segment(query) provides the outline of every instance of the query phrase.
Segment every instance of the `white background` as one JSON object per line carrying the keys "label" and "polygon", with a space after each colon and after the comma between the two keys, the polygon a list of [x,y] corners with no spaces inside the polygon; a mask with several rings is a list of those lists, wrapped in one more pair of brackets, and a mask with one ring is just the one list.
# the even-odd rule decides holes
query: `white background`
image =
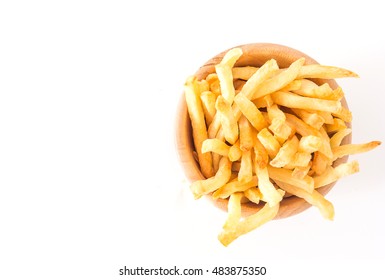
{"label": "white background", "polygon": [[[201,64],[219,52],[243,43],[266,42],[282,44],[301,50],[323,64],[353,69],[361,78],[340,80],[353,114],[353,143],[359,143],[375,140],[384,141],[385,38],[381,27],[385,24],[380,1],[164,1],[0,1],[0,279],[130,279],[119,275],[119,268],[142,266],[147,268],[180,266],[211,269],[215,266],[234,265],[268,266],[268,276],[260,279],[321,279],[363,276],[373,279],[384,279],[383,263],[385,258],[384,147],[363,155],[351,156],[360,162],[361,172],[340,181],[327,197],[334,203],[336,214],[334,223],[324,220],[315,208],[289,219],[275,221],[239,239],[225,249],[216,239],[226,215],[205,200],[194,201],[177,159],[174,142],[174,126],[176,109],[185,78],[196,71]],[[196,279],[214,279],[208,275]]]}

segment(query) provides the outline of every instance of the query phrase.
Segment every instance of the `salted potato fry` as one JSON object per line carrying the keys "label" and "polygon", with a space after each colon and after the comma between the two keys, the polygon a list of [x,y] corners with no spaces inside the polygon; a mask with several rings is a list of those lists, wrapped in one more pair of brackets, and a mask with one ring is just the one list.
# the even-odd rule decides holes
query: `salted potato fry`
{"label": "salted potato fry", "polygon": [[312,164],[310,161],[308,165],[303,167],[304,166],[297,166],[293,169],[292,176],[293,177],[298,179],[302,179],[307,175],[309,175],[310,167],[311,169]]}
{"label": "salted potato fry", "polygon": [[359,165],[357,161],[354,161],[350,162],[341,164],[335,168],[328,166],[323,174],[314,177],[314,187],[317,188],[327,185],[336,181],[342,178],[343,177],[353,174],[359,171]]}
{"label": "salted potato fry", "polygon": [[256,136],[255,134],[256,134],[253,128],[245,116],[241,116],[239,120],[239,131],[240,149],[243,151],[248,151],[252,148],[253,148]]}
{"label": "salted potato fry", "polygon": [[351,122],[352,120],[352,114],[347,108],[343,107],[341,107],[338,111],[332,114],[334,116],[344,121],[345,122]]}
{"label": "salted potato fry", "polygon": [[326,131],[331,134],[347,128],[347,127],[344,121],[338,118],[334,118],[333,123],[334,124],[327,124],[326,127]]}
{"label": "salted potato fry", "polygon": [[201,197],[201,196],[209,193],[214,191],[228,182],[231,176],[231,163],[228,159],[227,157],[222,157],[219,164],[219,168],[215,176],[204,180],[198,180],[191,184],[190,188],[196,200],[197,199]]}
{"label": "salted potato fry", "polygon": [[314,112],[310,112],[306,110],[293,108],[291,110],[301,119],[307,124],[316,129],[319,129],[324,125],[325,121],[320,115]]}
{"label": "salted potato fry", "polygon": [[252,156],[251,150],[247,150],[249,151],[243,151],[242,153],[241,162],[241,166],[238,175],[239,180],[241,183],[245,183],[250,181],[252,177],[253,168],[251,155]]}
{"label": "salted potato fry", "polygon": [[249,182],[243,183],[241,182],[237,179],[233,181],[227,183],[223,186],[218,189],[214,192],[213,193],[213,198],[216,199],[221,198],[219,199],[224,199],[228,198],[231,194],[238,192],[243,192],[258,185],[258,180],[257,176],[253,176]]}
{"label": "salted potato fry", "polygon": [[194,143],[197,152],[199,164],[203,175],[208,178],[214,175],[212,164],[212,158],[210,153],[204,154],[201,151],[203,141],[208,138],[202,105],[200,98],[199,86],[195,77],[190,77],[186,82],[184,89],[187,107],[191,122]]}
{"label": "salted potato fry", "polygon": [[276,60],[272,59],[266,62],[258,69],[255,72],[247,81],[243,88],[242,89],[241,93],[249,99],[252,100],[255,93],[272,75],[276,73],[279,68],[277,63]]}
{"label": "salted potato fry", "polygon": [[228,155],[230,148],[227,144],[222,141],[218,139],[214,138],[215,139],[207,139],[203,142],[202,149],[202,153],[213,152],[220,155],[224,156],[228,156]]}
{"label": "salted potato fry", "polygon": [[326,169],[329,164],[329,158],[328,158],[323,154],[317,151],[317,152],[314,153],[314,155],[311,169],[314,170],[314,171],[316,175],[320,175],[324,173]]}
{"label": "salted potato fry", "polygon": [[295,133],[292,129],[286,122],[286,121],[279,119],[273,119],[270,125],[269,124],[269,129],[273,132],[275,137],[280,144],[283,144],[289,137]]}
{"label": "salted potato fry", "polygon": [[255,187],[251,187],[244,191],[244,196],[252,202],[256,204],[259,204],[260,200],[263,200],[263,196],[259,189],[260,188]]}
{"label": "salted potato fry", "polygon": [[316,129],[307,124],[297,117],[291,114],[287,113],[285,113],[286,120],[289,125],[291,125],[292,128],[296,130],[296,132],[302,136],[306,136],[310,135],[321,136],[320,132]]}
{"label": "salted potato fry", "polygon": [[233,67],[232,71],[233,77],[234,79],[249,80],[251,77],[259,68],[250,66],[244,66],[242,67]]}
{"label": "salted potato fry", "polygon": [[286,142],[284,144],[279,150],[279,151],[275,157],[271,160],[270,164],[271,166],[279,168],[279,167],[283,167],[292,161],[297,151],[299,143],[298,138],[294,136]]}
{"label": "salted potato fry", "polygon": [[243,220],[240,221],[235,228],[236,229],[224,231],[218,236],[219,241],[225,246],[227,246],[240,236],[245,234],[257,228],[271,220],[277,215],[279,208],[279,203],[273,207],[270,207],[267,203],[261,210],[254,214],[249,216]]}
{"label": "salted potato fry", "polygon": [[351,134],[352,130],[350,128],[346,128],[346,129],[341,130],[334,134],[330,139],[330,145],[332,149],[336,147],[340,146],[340,145],[342,141],[347,135]]}
{"label": "salted potato fry", "polygon": [[201,81],[197,81],[198,86],[199,88],[199,92],[201,93],[209,90],[209,85],[207,81],[205,80],[199,80]]}
{"label": "salted potato fry", "polygon": [[344,156],[349,155],[367,152],[373,149],[381,144],[381,142],[379,141],[372,141],[367,143],[361,144],[350,144],[338,146],[332,149],[333,153],[334,157],[333,156],[333,161]]}
{"label": "salted potato fry", "polygon": [[[283,111],[279,109],[277,105],[275,104],[269,104],[271,102],[272,102],[271,95],[264,97],[267,102],[268,107],[267,108],[268,116],[271,122],[274,119],[278,119],[284,121],[286,120],[286,117]],[[271,99],[271,100],[269,103],[268,99],[270,98]],[[267,98],[266,97],[269,97],[269,98]]]}
{"label": "salted potato fry", "polygon": [[254,152],[254,164],[260,168],[264,168],[268,165],[269,161],[269,156],[267,151],[263,145],[259,140],[258,137],[255,141]]}
{"label": "salted potato fry", "polygon": [[231,146],[229,150],[228,155],[229,160],[233,162],[239,160],[241,158],[242,154],[242,150],[240,148],[239,140]]}
{"label": "salted potato fry", "polygon": [[312,156],[310,153],[304,152],[297,152],[293,157],[290,163],[289,163],[284,166],[286,170],[287,169],[293,169],[296,167],[305,167],[309,165],[311,160]]}
{"label": "salted potato fry", "polygon": [[313,65],[304,65],[300,70],[297,77],[298,79],[309,78],[333,79],[339,78],[350,77],[357,77],[359,76],[355,73],[349,70],[337,67],[331,66],[327,66],[315,64],[311,64]]}
{"label": "salted potato fry", "polygon": [[234,101],[238,108],[251,124],[254,127],[259,131],[268,126],[268,125],[263,115],[255,105],[245,96],[241,93],[240,93],[235,97]]}
{"label": "salted potato fry", "polygon": [[209,90],[217,96],[221,94],[220,84],[219,81],[218,77],[216,73],[210,73],[206,78],[207,83],[208,81],[209,86]]}
{"label": "salted potato fry", "polygon": [[224,230],[230,230],[234,229],[241,218],[241,205],[242,193],[235,193],[230,196],[230,198],[228,204],[228,215],[223,227]]}
{"label": "salted potato fry", "polygon": [[301,88],[292,90],[292,92],[302,96],[315,98],[331,100],[335,100],[337,101],[341,99],[344,95],[344,94],[341,88],[339,86],[337,89],[333,90],[328,83],[325,83],[320,86],[319,86],[315,83],[307,79],[301,79]]}
{"label": "salted potato fry", "polygon": [[236,161],[240,159],[242,155],[242,150],[240,148],[239,139],[235,144],[231,146],[229,150],[228,157],[232,162]]}
{"label": "salted potato fry", "polygon": [[276,168],[269,165],[268,168],[268,173],[270,177],[271,178],[275,181],[276,180],[283,182],[287,182],[287,183],[297,187],[303,189],[308,192],[312,192],[314,189],[314,181],[312,177],[308,176],[306,176],[302,179],[298,179],[292,176],[291,175],[291,171],[283,168]]}
{"label": "salted potato fry", "polygon": [[322,139],[319,137],[313,135],[309,135],[301,138],[301,139],[299,142],[299,146],[298,148],[299,152],[313,153],[314,152],[319,150],[322,145]]}
{"label": "salted potato fry", "polygon": [[268,170],[265,166],[265,168],[260,168],[256,165],[256,172],[258,179],[258,186],[265,200],[268,204],[271,208],[272,207],[278,204],[282,200],[283,196],[282,194],[275,189],[274,185],[270,182]]}
{"label": "salted potato fry", "polygon": [[235,91],[233,81],[232,69],[235,63],[242,54],[242,48],[233,48],[226,53],[222,60],[219,64],[215,66],[216,71],[220,84],[222,95],[231,106],[235,95]]}
{"label": "salted potato fry", "polygon": [[302,84],[302,80],[295,80],[293,81],[286,86],[281,89],[283,91],[294,91],[300,89]]}
{"label": "salted potato fry", "polygon": [[270,158],[274,158],[277,154],[279,151],[280,147],[281,147],[279,143],[269,131],[268,129],[264,128],[258,133],[257,137],[262,144],[265,148]]}
{"label": "salted potato fry", "polygon": [[289,92],[278,91],[272,94],[272,97],[275,103],[279,105],[291,108],[295,108],[309,110],[316,110],[329,112],[333,113],[338,111],[341,107],[341,103],[339,101],[329,100],[320,99],[300,96]]}
{"label": "salted potato fry", "polygon": [[[333,122],[334,122],[332,113],[323,111],[309,110],[307,110],[311,113],[315,113],[319,115],[324,119],[324,123],[327,124],[333,124]],[[338,113],[340,110],[339,108]]]}
{"label": "salted potato fry", "polygon": [[278,74],[267,80],[261,85],[258,88],[254,93],[252,99],[256,99],[277,91],[281,89],[289,84],[296,79],[299,72],[305,61],[305,58],[301,58],[291,64],[287,69],[278,73]]}
{"label": "salted potato fry", "polygon": [[203,107],[204,114],[207,126],[209,126],[211,123],[216,113],[215,103],[216,101],[216,96],[213,92],[209,91],[205,91],[200,94]]}
{"label": "salted potato fry", "polygon": [[222,96],[218,96],[217,100],[216,101],[216,105],[217,113],[220,113],[220,122],[221,122],[224,135],[225,139],[231,144],[233,144],[237,141],[238,137],[238,125],[235,119],[230,105]]}
{"label": "salted potato fry", "polygon": [[334,216],[334,208],[331,202],[324,198],[318,191],[314,190],[311,193],[306,191],[302,189],[280,181],[275,181],[275,182],[279,187],[285,191],[290,193],[298,197],[302,198],[310,204],[313,205],[318,208],[323,217],[329,220],[333,220]]}

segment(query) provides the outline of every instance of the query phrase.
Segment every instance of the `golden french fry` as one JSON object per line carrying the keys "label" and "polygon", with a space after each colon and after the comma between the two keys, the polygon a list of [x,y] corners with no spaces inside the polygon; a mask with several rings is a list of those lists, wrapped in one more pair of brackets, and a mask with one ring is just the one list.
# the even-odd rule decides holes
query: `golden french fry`
{"label": "golden french fry", "polygon": [[341,102],[332,100],[327,100],[315,98],[305,97],[288,92],[279,91],[272,94],[272,97],[275,103],[279,105],[291,108],[295,108],[309,110],[316,110],[329,112],[333,113],[338,111],[341,107]]}
{"label": "golden french fry", "polygon": [[199,164],[203,175],[208,178],[214,175],[212,164],[212,158],[210,153],[204,154],[201,151],[203,141],[208,138],[204,116],[204,114],[200,98],[199,86],[195,77],[190,77],[186,82],[184,88],[185,96],[187,107],[191,122],[194,143],[198,157]]}
{"label": "golden french fry", "polygon": [[204,114],[207,126],[209,126],[211,123],[216,113],[215,103],[216,99],[216,95],[210,91],[203,91],[200,96],[201,98]]}
{"label": "golden french fry", "polygon": [[342,178],[343,177],[353,174],[359,171],[359,165],[357,161],[351,161],[353,162],[344,163],[334,168],[330,166],[327,166],[326,170],[321,175],[317,176],[314,177],[314,187],[317,188],[327,185],[336,181]]}
{"label": "golden french fry", "polygon": [[217,100],[216,101],[216,105],[217,113],[220,113],[220,120],[222,127],[225,139],[231,144],[233,144],[237,141],[238,137],[238,126],[237,122],[234,117],[230,104],[221,96],[218,96]]}
{"label": "golden french fry", "polygon": [[253,96],[258,89],[274,74],[276,73],[279,68],[277,63],[276,60],[272,59],[264,63],[260,68],[256,70],[254,74],[248,79],[241,92],[246,98],[251,99],[249,100],[254,99]]}
{"label": "golden french fry", "polygon": [[256,204],[259,204],[260,200],[264,199],[263,198],[263,196],[259,189],[260,188],[255,187],[251,187],[244,191],[244,196],[252,202]]}
{"label": "golden french fry", "polygon": [[334,118],[333,124],[327,124],[326,127],[326,131],[331,134],[347,128],[347,127],[344,121],[338,118]]}
{"label": "golden french fry", "polygon": [[270,161],[270,165],[277,168],[282,167],[283,167],[292,161],[297,151],[299,143],[298,139],[295,135],[293,137],[284,143],[275,157]]}
{"label": "golden french fry", "polygon": [[319,86],[315,83],[307,79],[301,79],[301,87],[298,89],[292,90],[292,92],[297,94],[303,96],[322,99],[333,100],[339,100],[345,95],[340,87],[336,88],[338,89],[333,90],[328,83],[325,83],[320,86]]}
{"label": "golden french fry", "polygon": [[245,116],[242,115],[239,120],[239,133],[240,149],[243,151],[247,151],[253,148],[255,140],[255,133],[253,128]]}
{"label": "golden french fry", "polygon": [[295,134],[295,130],[294,132],[291,127],[284,121],[280,119],[273,119],[270,125],[269,124],[269,129],[273,132],[275,137],[280,144],[282,144],[291,136]]}
{"label": "golden french fry", "polygon": [[227,52],[220,63],[215,66],[216,71],[220,84],[222,95],[229,104],[231,105],[233,101],[235,95],[235,91],[233,81],[232,69],[235,63],[239,58],[242,54],[242,48],[233,48]]}
{"label": "golden french fry", "polygon": [[253,94],[252,99],[256,99],[277,91],[281,89],[289,84],[297,78],[299,72],[305,61],[305,58],[301,58],[291,64],[286,70],[280,72],[276,75],[262,83]]}
{"label": "golden french fry", "polygon": [[260,168],[264,168],[268,165],[269,161],[269,156],[267,151],[263,145],[259,140],[258,137],[256,140],[255,138],[254,155],[254,164]]}
{"label": "golden french fry", "polygon": [[207,81],[205,80],[199,80],[201,81],[197,81],[198,86],[200,94],[201,93],[209,90],[209,85]]}
{"label": "golden french fry", "polygon": [[298,90],[300,89],[302,84],[302,80],[295,80],[293,81],[286,86],[281,89],[283,91],[293,91]]}
{"label": "golden french fry", "polygon": [[251,124],[255,128],[260,131],[268,125],[265,119],[262,114],[254,104],[254,103],[249,100],[248,98],[241,93],[240,93],[235,97],[234,102],[242,113],[247,119]]}
{"label": "golden french fry", "polygon": [[256,165],[255,171],[258,178],[258,186],[260,190],[263,195],[264,199],[269,205],[271,207],[275,206],[277,204],[282,200],[283,196],[284,195],[277,191],[277,190],[271,182],[269,178],[269,173],[267,168],[260,168]]}
{"label": "golden french fry", "polygon": [[202,147],[202,153],[212,152],[223,156],[228,156],[228,155],[230,148],[227,144],[222,141],[218,139],[214,138],[215,139],[207,139],[203,142]]}
{"label": "golden french fry", "polygon": [[241,67],[233,67],[232,71],[233,77],[234,79],[249,80],[252,76],[259,68],[257,67],[248,66],[245,66]]}
{"label": "golden french fry", "polygon": [[302,179],[307,175],[309,174],[310,169],[312,166],[312,162],[308,162],[310,163],[306,166],[305,167],[297,166],[293,169],[292,176],[293,177],[298,179]]}
{"label": "golden french fry", "polygon": [[[324,119],[324,123],[327,124],[333,124],[334,120],[333,122],[333,117],[332,113],[323,111],[309,110],[307,110],[311,113],[315,113],[319,115]],[[338,110],[338,111],[339,112],[341,109]],[[342,106],[341,108],[343,108]]]}
{"label": "golden french fry", "polygon": [[250,181],[252,177],[253,168],[251,155],[252,157],[252,151],[250,150],[246,151],[243,151],[242,153],[241,162],[241,166],[238,175],[239,180],[241,183],[245,183]]}
{"label": "golden french fry", "polygon": [[227,157],[222,157],[219,163],[219,168],[215,176],[204,180],[200,180],[196,181],[191,184],[190,188],[196,200],[197,199],[201,197],[201,196],[209,193],[214,191],[222,186],[228,182],[231,176],[231,163],[228,159]]}
{"label": "golden french fry", "polygon": [[345,128],[347,129],[343,129],[334,134],[330,139],[330,145],[332,149],[336,147],[340,146],[341,143],[344,138],[352,132],[353,131],[349,128]]}
{"label": "golden french fry", "polygon": [[319,150],[322,145],[322,139],[319,137],[313,135],[309,135],[307,136],[303,136],[300,140],[298,149],[300,153],[301,152],[312,153]]}
{"label": "golden french fry", "polygon": [[235,193],[230,196],[230,198],[228,202],[228,215],[223,227],[224,230],[230,230],[234,229],[241,218],[241,201],[243,194],[241,193]]}
{"label": "golden french fry", "polygon": [[232,162],[236,161],[240,159],[242,155],[242,150],[240,148],[239,140],[231,146],[228,153],[228,157]]}
{"label": "golden french fry", "polygon": [[319,129],[324,125],[325,121],[320,115],[314,112],[310,112],[306,110],[301,109],[291,108],[292,111],[301,119],[307,124],[316,129]]}
{"label": "golden french fry", "polygon": [[323,139],[322,144],[319,150],[322,153],[328,158],[331,159],[333,156],[330,146],[330,144],[327,140],[323,138],[323,136],[320,131],[310,126],[295,116],[294,115],[285,113],[288,124],[295,128],[297,133],[298,133],[302,136],[315,135],[313,136],[322,137]]}
{"label": "golden french fry", "polygon": [[305,190],[306,191],[311,193],[314,189],[314,182],[313,178],[309,176],[305,176],[303,179],[298,179],[292,176],[290,170],[282,168],[276,168],[269,165],[267,168],[268,168],[268,173],[270,177],[271,178],[275,181],[276,180],[283,182],[285,182],[292,185]]}
{"label": "golden french fry", "polygon": [[[272,100],[271,97],[271,95],[269,95],[265,97],[265,99],[267,102],[267,108],[268,116],[271,122],[272,122],[273,119],[278,119],[284,121],[286,120],[286,117],[283,111],[281,109],[280,110],[276,104],[271,104]],[[271,100],[269,101],[268,101],[270,97]]]}
{"label": "golden french fry", "polygon": [[218,237],[219,241],[225,246],[227,246],[240,236],[245,234],[257,228],[271,220],[277,215],[279,208],[279,204],[274,205],[276,206],[270,207],[267,203],[264,207],[256,213],[247,217],[239,222],[236,227],[232,230],[223,231]]}
{"label": "golden french fry", "polygon": [[286,164],[284,167],[287,169],[293,169],[296,167],[306,167],[310,163],[312,156],[310,153],[304,152],[297,152],[293,157],[290,163]]}
{"label": "golden french fry", "polygon": [[257,108],[264,108],[268,107],[267,100],[266,101],[265,97],[263,97],[256,99],[252,100],[252,101]]}
{"label": "golden french fry", "polygon": [[258,184],[258,180],[257,176],[253,176],[249,182],[243,183],[241,182],[237,179],[233,181],[227,183],[223,186],[219,188],[214,192],[213,193],[212,197],[215,199],[224,199],[228,198],[231,194],[238,192],[243,192],[249,189],[249,188],[256,187]]}
{"label": "golden french fry", "polygon": [[337,67],[331,66],[327,66],[315,64],[311,64],[313,65],[304,65],[300,70],[297,77],[298,79],[309,78],[310,78],[333,79],[347,77],[357,77],[359,76],[355,73],[349,70]]}
{"label": "golden french fry", "polygon": [[343,145],[335,147],[332,149],[333,155],[333,161],[344,156],[349,155],[367,152],[375,148],[381,144],[381,142],[379,141],[372,141],[367,143],[361,144],[351,144]]}
{"label": "golden french fry", "polygon": [[319,131],[313,127],[312,127],[294,115],[287,113],[285,113],[286,120],[289,125],[299,134],[302,136],[306,136],[311,135],[318,136],[320,137],[321,135]]}
{"label": "golden french fry", "polygon": [[290,193],[298,197],[302,198],[310,204],[318,208],[323,217],[330,220],[333,220],[334,216],[334,208],[331,202],[325,199],[318,191],[314,190],[311,193],[304,190],[300,188],[296,187],[284,182],[279,181],[275,181],[275,182],[279,187],[285,191]]}
{"label": "golden french fry", "polygon": [[315,151],[313,158],[312,165],[311,169],[314,170],[314,171],[316,175],[320,175],[324,173],[327,167],[328,165],[329,167],[329,158],[328,158],[323,154],[317,151],[316,153]]}
{"label": "golden french fry", "polygon": [[339,111],[332,114],[332,115],[344,121],[345,122],[351,122],[352,120],[352,114],[347,108],[343,107],[342,107],[338,110]]}
{"label": "golden french fry", "polygon": [[209,90],[215,94],[216,96],[216,97],[221,94],[220,85],[218,77],[216,73],[210,73],[206,78],[207,83],[208,81],[209,86]]}
{"label": "golden french fry", "polygon": [[257,137],[262,144],[265,148],[270,158],[274,158],[277,154],[279,151],[279,150],[281,147],[279,143],[275,137],[270,133],[268,129],[264,128],[258,133]]}

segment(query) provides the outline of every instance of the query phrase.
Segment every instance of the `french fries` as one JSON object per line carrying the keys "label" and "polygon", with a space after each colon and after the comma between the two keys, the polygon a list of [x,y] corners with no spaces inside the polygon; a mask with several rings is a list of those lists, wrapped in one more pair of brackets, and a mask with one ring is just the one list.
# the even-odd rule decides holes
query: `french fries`
{"label": "french fries", "polygon": [[[351,133],[350,124],[353,114],[340,103],[345,94],[340,87],[333,88],[329,83],[316,83],[317,79],[330,79],[359,76],[353,72],[339,67],[318,65],[305,65],[305,59],[301,58],[295,61],[287,68],[279,69],[277,62],[272,58],[258,67],[252,66],[237,66],[237,61],[243,54],[242,48],[234,48],[226,53],[220,63],[215,66],[215,71],[199,81],[194,77],[188,78],[185,85],[185,96],[192,127],[196,158],[202,172],[207,179],[193,182],[190,188],[196,200],[204,195],[211,195],[213,199],[228,199],[228,215],[218,239],[226,247],[240,236],[249,232],[275,218],[279,211],[280,203],[288,197],[295,196],[318,208],[322,216],[331,221],[334,217],[334,206],[317,189],[335,182],[345,176],[353,174],[359,171],[358,161],[354,161],[340,164],[334,162],[340,157],[369,151],[381,144],[378,140],[362,144],[344,144],[343,139]],[[260,210],[249,216],[243,217],[243,203],[260,205]]]}

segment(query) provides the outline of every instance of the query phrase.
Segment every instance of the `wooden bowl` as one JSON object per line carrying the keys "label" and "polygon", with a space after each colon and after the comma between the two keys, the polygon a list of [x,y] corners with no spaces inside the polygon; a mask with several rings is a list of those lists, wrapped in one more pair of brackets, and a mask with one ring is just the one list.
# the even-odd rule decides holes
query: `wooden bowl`
{"label": "wooden bowl", "polygon": [[[259,67],[264,64],[267,60],[274,58],[277,62],[280,68],[286,68],[293,62],[302,57],[306,59],[305,64],[318,64],[314,59],[299,51],[289,47],[281,45],[266,43],[254,43],[238,46],[243,49],[243,54],[236,63],[236,66],[254,66]],[[182,95],[180,101],[177,112],[176,135],[176,145],[181,165],[187,178],[190,182],[205,179],[200,170],[199,163],[195,160],[193,155],[194,147],[192,136],[192,130],[184,95]],[[280,208],[278,213],[276,219],[288,217],[299,213],[312,206],[302,199],[294,196],[283,198],[280,204]],[[215,65],[221,61],[224,55],[229,50],[226,50],[207,61],[195,74],[199,80],[206,78],[208,74],[215,72]],[[257,205],[250,202],[242,203],[242,212],[243,216],[247,216],[258,211],[263,205]],[[219,199],[214,201],[209,194],[208,197],[218,207],[227,211],[227,204],[228,200]],[[337,83],[333,80],[314,79],[313,81],[320,85],[326,82],[334,89],[338,87]],[[317,190],[324,195],[328,193],[336,183],[332,183]],[[346,156],[335,161],[334,166],[336,166],[347,161],[348,157]],[[343,140],[343,144],[351,143],[351,134]],[[347,108],[346,100],[342,99],[342,105]],[[351,127],[350,122],[347,126]]]}

